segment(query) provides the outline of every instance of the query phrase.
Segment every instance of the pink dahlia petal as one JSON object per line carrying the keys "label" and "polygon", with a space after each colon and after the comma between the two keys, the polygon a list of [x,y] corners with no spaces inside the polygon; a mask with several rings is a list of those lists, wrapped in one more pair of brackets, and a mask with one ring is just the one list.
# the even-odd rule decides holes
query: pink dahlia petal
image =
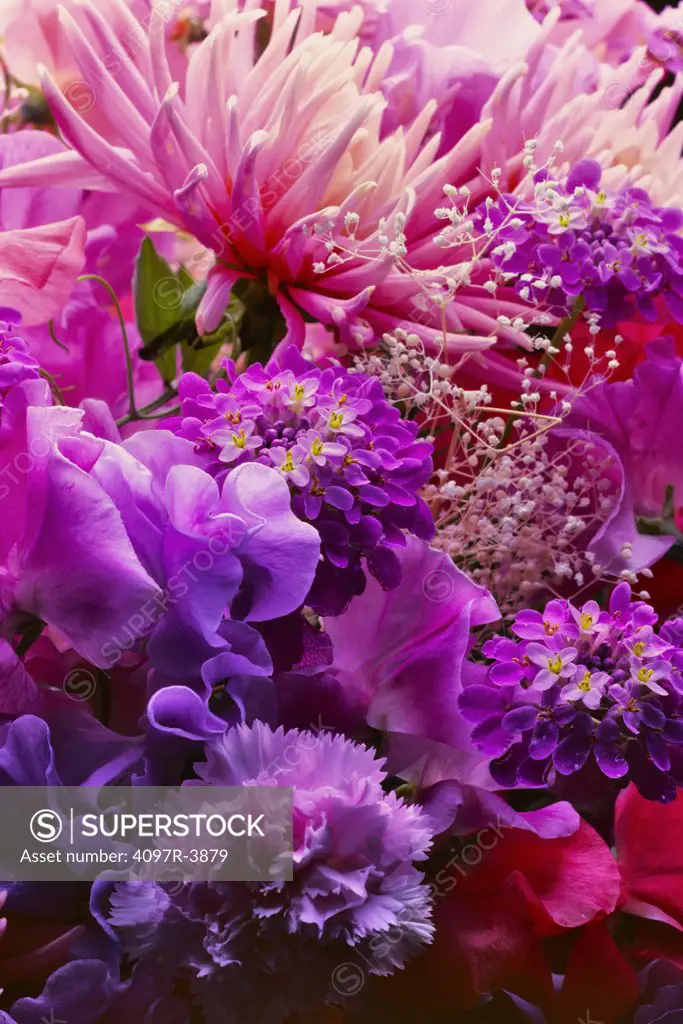
{"label": "pink dahlia petal", "polygon": [[[346,347],[362,348],[405,323],[422,335],[426,347],[468,351],[493,344],[497,321],[487,308],[473,311],[467,324],[454,316],[443,333],[440,305],[421,311],[422,282],[402,264],[406,246],[418,269],[433,268],[443,255],[433,246],[434,216],[444,182],[475,175],[490,122],[475,125],[435,162],[436,141],[428,138],[431,103],[395,132],[385,133],[382,116],[386,103],[381,87],[391,62],[391,46],[381,46],[376,54],[357,45],[364,13],[357,7],[320,26],[313,12],[289,11],[289,3],[276,4],[271,37],[263,50],[255,45],[257,23],[269,14],[265,1],[240,12],[231,3],[215,7],[208,36],[193,48],[176,87],[169,66],[174,61],[164,33],[143,18],[139,23],[124,4],[115,4],[121,38],[135,38],[135,52],[124,73],[118,76],[109,31],[88,0],[74,17],[62,16],[60,42],[70,51],[87,87],[98,100],[96,127],[83,118],[46,72],[43,89],[65,140],[110,187],[136,196],[161,216],[195,235],[227,268],[214,271],[197,319],[201,333],[214,329],[228,303],[230,279],[258,277],[281,304],[291,339],[302,345],[304,312],[310,309],[338,333]],[[46,163],[34,164],[29,171],[0,171],[0,185],[47,183]],[[349,214],[357,225],[354,241],[339,256],[334,246],[349,241],[345,228]],[[53,171],[63,182],[65,166]]]}
{"label": "pink dahlia petal", "polygon": [[197,326],[200,336],[216,330],[227,307],[233,285],[239,277],[238,273],[216,266],[210,271],[207,284],[207,288],[199,306],[196,319]]}

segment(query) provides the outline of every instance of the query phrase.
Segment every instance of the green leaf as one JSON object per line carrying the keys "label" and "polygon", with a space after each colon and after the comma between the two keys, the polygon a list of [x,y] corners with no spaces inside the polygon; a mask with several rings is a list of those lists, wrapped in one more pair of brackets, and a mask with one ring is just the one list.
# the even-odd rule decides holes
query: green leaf
{"label": "green leaf", "polygon": [[176,274],[165,259],[157,251],[151,239],[147,237],[143,241],[137,261],[134,282],[136,321],[143,344],[140,354],[141,358],[155,362],[166,385],[175,378],[177,371],[177,346],[184,342],[194,342],[198,337],[195,322],[195,313],[206,287],[204,283],[196,284],[184,268]]}
{"label": "green leaf", "polygon": [[136,263],[134,282],[135,312],[138,330],[143,341],[147,345],[178,321],[178,310],[182,296],[182,285],[166,260],[157,252],[151,239],[146,237],[143,241]]}

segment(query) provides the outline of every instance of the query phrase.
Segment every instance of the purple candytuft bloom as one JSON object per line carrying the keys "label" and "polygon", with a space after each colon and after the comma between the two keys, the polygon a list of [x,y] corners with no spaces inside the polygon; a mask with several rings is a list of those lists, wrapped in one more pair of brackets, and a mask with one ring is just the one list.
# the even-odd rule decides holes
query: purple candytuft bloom
{"label": "purple candytuft bloom", "polygon": [[683,677],[683,653],[671,628],[655,633],[657,618],[651,606],[631,599],[630,586],[623,581],[613,591],[608,612],[602,612],[594,600],[578,608],[565,601],[553,601],[540,613],[525,611],[518,614],[511,628],[516,638],[499,637],[485,643],[483,653],[493,661],[484,682],[466,687],[459,704],[463,713],[474,725],[472,738],[492,759],[489,770],[501,786],[540,786],[552,784],[557,773],[567,776],[581,770],[592,756],[603,774],[611,780],[631,778],[646,797],[667,801],[676,797],[676,786],[683,782]]}
{"label": "purple candytuft bloom", "polygon": [[425,862],[433,836],[429,820],[418,806],[410,805],[381,787],[386,775],[374,751],[332,733],[276,730],[258,722],[253,727],[239,726],[207,744],[207,762],[196,767],[205,782],[214,785],[278,785],[294,787],[294,881],[247,885],[222,883],[190,884],[174,894],[153,883],[120,884],[110,896],[110,921],[130,956],[152,963],[159,961],[179,979],[191,983],[208,1021],[241,1021],[258,1005],[258,1020],[284,1020],[288,1011],[319,1005],[335,994],[329,983],[334,966],[348,954],[348,946],[357,946],[372,973],[390,974],[432,939],[430,891],[414,862]]}
{"label": "purple candytuft bloom", "polygon": [[397,550],[405,546],[407,532],[429,540],[434,529],[430,513],[418,493],[432,472],[432,444],[417,439],[418,425],[401,419],[399,411],[386,400],[379,381],[339,368],[318,369],[305,361],[293,346],[265,367],[256,364],[236,378],[227,364],[228,380],[219,380],[215,393],[201,377],[185,373],[179,385],[183,417],[175,422],[176,432],[195,443],[198,451],[206,453],[207,465],[216,476],[244,462],[257,462],[279,470],[291,489],[293,510],[300,519],[313,524],[321,536],[323,558],[307,602],[321,614],[340,614],[352,598],[365,590],[365,566],[387,591],[397,587],[402,577]]}
{"label": "purple candytuft bloom", "polygon": [[475,226],[490,237],[489,256],[500,272],[514,277],[516,291],[526,301],[551,307],[561,315],[571,311],[581,296],[588,312],[599,314],[602,326],[611,326],[640,312],[646,319],[656,319],[655,298],[662,294],[674,319],[683,323],[683,240],[678,233],[683,223],[683,214],[676,208],[657,207],[644,189],[624,186],[615,191],[601,185],[602,170],[597,162],[587,159],[575,164],[565,181],[550,180],[545,170],[537,175],[534,199],[521,201],[512,195],[504,195],[492,205],[482,205],[474,215]]}

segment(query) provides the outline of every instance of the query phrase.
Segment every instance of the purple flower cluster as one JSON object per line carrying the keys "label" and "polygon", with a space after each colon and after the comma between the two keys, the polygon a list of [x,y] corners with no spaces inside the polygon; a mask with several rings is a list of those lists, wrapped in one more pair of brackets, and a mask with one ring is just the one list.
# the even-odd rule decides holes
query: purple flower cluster
{"label": "purple flower cluster", "polygon": [[491,238],[488,255],[501,273],[514,276],[516,292],[525,300],[567,313],[573,308],[578,297],[582,297],[587,311],[599,314],[602,326],[610,326],[641,313],[646,319],[656,319],[655,298],[662,294],[674,319],[683,323],[683,240],[678,233],[683,223],[683,214],[679,209],[657,207],[643,189],[625,186],[615,191],[601,187],[602,169],[598,163],[586,158],[575,165],[564,182],[551,181],[546,171],[537,175],[534,198],[525,202],[506,194],[492,205],[482,204],[474,214],[476,229]]}
{"label": "purple flower cluster", "polygon": [[433,939],[430,889],[416,863],[425,861],[432,841],[430,819],[418,808],[383,790],[384,768],[373,750],[326,732],[274,731],[260,722],[230,730],[206,746],[206,763],[195,767],[206,783],[219,786],[274,785],[294,786],[294,880],[289,883],[275,882],[248,886],[236,883],[187,884],[174,892],[155,882],[118,884],[110,897],[110,921],[126,951],[149,965],[162,965],[169,985],[182,980],[195,991],[206,1021],[239,1022],[246,1019],[258,988],[259,1021],[283,1021],[290,1012],[318,1007],[334,992],[331,986],[333,970],[356,945],[371,973],[390,974]]}
{"label": "purple flower cluster", "polygon": [[647,798],[671,801],[683,779],[683,679],[683,649],[653,629],[658,619],[650,605],[632,601],[630,587],[624,581],[613,590],[607,613],[591,600],[578,609],[566,601],[552,600],[542,612],[527,610],[518,613],[511,628],[515,638],[498,637],[485,643],[483,653],[493,660],[484,682],[466,687],[460,699],[461,711],[474,726],[472,738],[492,759],[490,767],[493,777],[500,786],[543,786],[553,783],[556,773],[565,777],[581,770],[592,756],[601,772],[610,779],[632,779]]}
{"label": "purple flower cluster", "polygon": [[182,419],[175,421],[175,431],[196,444],[197,452],[207,454],[207,467],[217,477],[246,462],[257,462],[279,470],[292,490],[292,510],[301,520],[312,523],[320,534],[323,557],[307,602],[321,614],[338,614],[366,588],[364,565],[386,590],[397,587],[402,577],[396,549],[406,546],[405,531],[430,540],[434,530],[430,512],[418,493],[432,472],[432,445],[417,438],[418,424],[401,419],[399,411],[386,400],[378,380],[340,368],[319,369],[305,361],[293,346],[264,368],[257,363],[237,377],[231,364],[226,364],[227,379],[219,379],[215,393],[203,378],[189,372],[180,379],[179,392],[182,402]]}

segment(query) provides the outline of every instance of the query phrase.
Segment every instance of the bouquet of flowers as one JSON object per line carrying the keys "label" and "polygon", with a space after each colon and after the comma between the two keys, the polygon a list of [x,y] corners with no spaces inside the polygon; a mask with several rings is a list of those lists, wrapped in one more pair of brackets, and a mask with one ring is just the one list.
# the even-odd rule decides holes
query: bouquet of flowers
{"label": "bouquet of flowers", "polygon": [[164,879],[0,883],[0,1021],[6,1024],[344,1024],[348,1022],[638,1024],[683,1021],[683,404],[683,7],[658,12],[641,0],[62,0],[0,0],[0,782],[6,787],[287,787],[293,802],[291,881]]}

